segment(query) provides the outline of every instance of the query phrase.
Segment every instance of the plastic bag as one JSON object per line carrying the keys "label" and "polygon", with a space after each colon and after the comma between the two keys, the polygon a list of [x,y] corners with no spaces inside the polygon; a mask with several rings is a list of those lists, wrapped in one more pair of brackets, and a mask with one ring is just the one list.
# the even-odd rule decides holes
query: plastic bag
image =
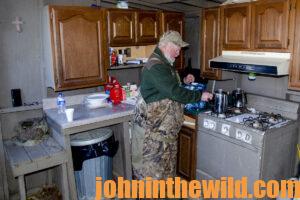
{"label": "plastic bag", "polygon": [[[202,101],[198,101],[200,102],[190,103],[185,105],[185,110],[189,112],[196,112],[202,110],[206,108],[206,102]],[[206,88],[206,84],[198,83],[190,83],[192,84],[185,85],[184,88],[195,91],[200,91],[198,92],[205,90]]]}

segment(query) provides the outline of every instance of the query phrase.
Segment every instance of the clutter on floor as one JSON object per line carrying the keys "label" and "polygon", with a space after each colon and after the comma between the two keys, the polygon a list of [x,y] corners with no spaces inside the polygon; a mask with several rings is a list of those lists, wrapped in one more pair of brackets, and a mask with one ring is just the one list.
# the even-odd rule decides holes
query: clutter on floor
{"label": "clutter on floor", "polygon": [[27,200],[62,200],[62,196],[57,187],[55,186],[44,186],[42,189],[37,192],[33,194],[28,197],[27,196]]}

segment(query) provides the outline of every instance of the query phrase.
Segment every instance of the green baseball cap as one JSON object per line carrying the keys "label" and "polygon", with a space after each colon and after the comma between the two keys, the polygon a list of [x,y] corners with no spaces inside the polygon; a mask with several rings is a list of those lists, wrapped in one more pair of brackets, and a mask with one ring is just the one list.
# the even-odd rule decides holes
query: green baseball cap
{"label": "green baseball cap", "polygon": [[176,31],[169,31],[165,32],[162,36],[161,35],[160,42],[171,42],[176,45],[180,47],[185,47],[189,45],[189,44],[183,41],[181,35]]}

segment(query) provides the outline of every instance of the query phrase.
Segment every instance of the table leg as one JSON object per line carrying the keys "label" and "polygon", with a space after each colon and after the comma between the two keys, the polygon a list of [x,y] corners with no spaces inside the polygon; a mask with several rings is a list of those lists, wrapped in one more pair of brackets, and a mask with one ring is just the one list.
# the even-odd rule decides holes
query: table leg
{"label": "table leg", "polygon": [[70,199],[75,200],[77,200],[76,186],[75,181],[74,171],[73,164],[71,148],[70,141],[70,137],[69,135],[65,135],[65,146],[67,154],[67,169],[66,167],[68,177],[69,187]]}
{"label": "table leg", "polygon": [[122,152],[123,162],[123,166],[124,174],[126,179],[131,180],[132,178],[132,173],[131,156],[131,148],[129,130],[129,122],[123,122],[121,125],[122,132],[124,132],[121,135],[121,141],[119,141],[123,143],[120,145],[124,148]]}
{"label": "table leg", "polygon": [[24,175],[19,175],[21,176],[18,176],[19,189],[20,199],[21,200],[26,200],[26,191],[25,184]]}

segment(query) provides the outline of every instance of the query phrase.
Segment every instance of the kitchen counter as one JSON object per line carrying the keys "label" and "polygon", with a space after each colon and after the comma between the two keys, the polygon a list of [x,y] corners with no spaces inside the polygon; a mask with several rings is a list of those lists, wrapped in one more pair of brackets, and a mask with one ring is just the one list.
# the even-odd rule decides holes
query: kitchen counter
{"label": "kitchen counter", "polygon": [[113,158],[113,172],[115,176],[121,176],[128,180],[132,179],[131,156],[130,155],[131,148],[130,143],[129,122],[132,118],[135,105],[125,103],[94,109],[89,109],[82,104],[85,95],[69,96],[65,97],[67,104],[67,108],[74,108],[74,116],[72,122],[67,122],[65,114],[59,114],[55,105],[56,98],[43,100],[43,108],[52,136],[65,148],[67,155],[67,163],[68,179],[70,191],[70,199],[75,200],[77,199],[76,186],[75,181],[70,138],[71,134],[75,134],[81,132],[104,127],[108,127],[113,131],[115,139],[119,141],[119,148],[116,155]]}
{"label": "kitchen counter", "polygon": [[121,65],[113,67],[109,67],[108,70],[119,70],[126,69],[137,68],[141,68],[146,64],[130,64],[126,65]]}
{"label": "kitchen counter", "polygon": [[[130,118],[133,113],[134,105],[126,104],[127,103],[122,103],[118,105],[110,105],[105,107],[94,109],[88,109],[85,105],[81,104],[70,106],[67,108],[74,108],[74,116],[72,122],[67,122],[66,115],[58,113],[57,108],[53,108],[44,110],[45,115],[46,113],[48,123],[59,131],[65,134],[73,134],[79,132],[85,131],[90,129],[89,125],[105,121],[110,121],[114,123],[113,121],[119,118],[129,117]],[[80,131],[76,131],[76,128],[80,128]],[[82,126],[88,126],[85,128]]]}

